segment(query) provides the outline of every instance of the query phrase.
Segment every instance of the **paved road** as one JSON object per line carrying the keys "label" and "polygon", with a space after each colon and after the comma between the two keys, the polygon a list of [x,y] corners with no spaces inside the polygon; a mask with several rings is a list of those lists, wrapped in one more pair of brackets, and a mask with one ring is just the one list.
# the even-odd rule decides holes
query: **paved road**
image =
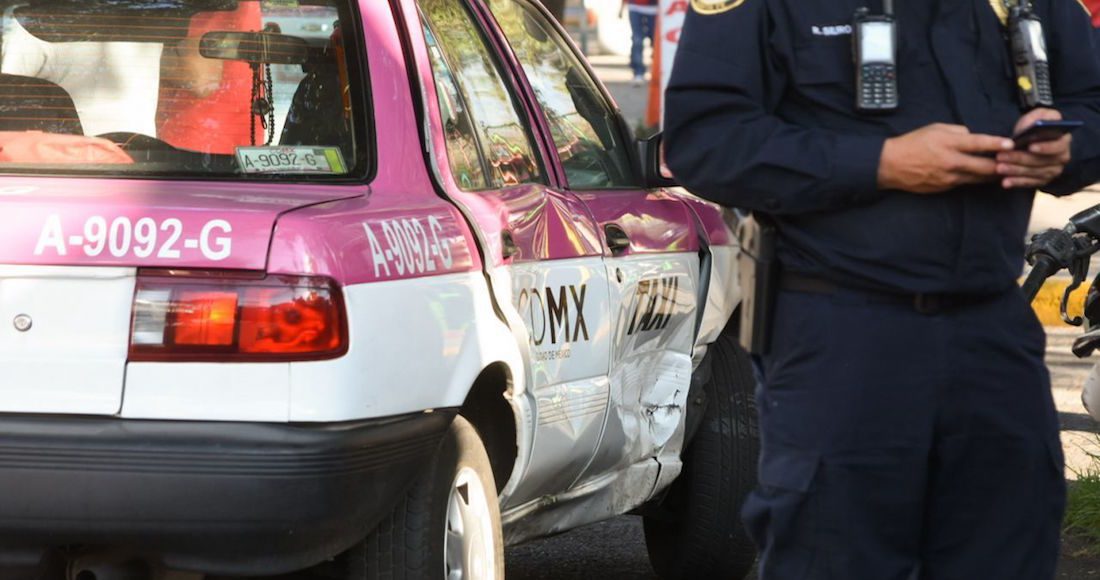
{"label": "paved road", "polygon": [[[659,580],[648,564],[639,517],[622,517],[617,519],[552,538],[513,548],[508,551],[506,572],[508,580]],[[1063,550],[1064,556],[1061,562],[1057,580],[1094,580],[1100,577],[1100,559],[1076,556],[1076,546],[1066,546]]]}
{"label": "paved road", "polygon": [[640,517],[625,516],[607,522],[591,526],[552,538],[533,542],[509,549],[507,554],[506,573],[508,580],[658,580],[648,563]]}

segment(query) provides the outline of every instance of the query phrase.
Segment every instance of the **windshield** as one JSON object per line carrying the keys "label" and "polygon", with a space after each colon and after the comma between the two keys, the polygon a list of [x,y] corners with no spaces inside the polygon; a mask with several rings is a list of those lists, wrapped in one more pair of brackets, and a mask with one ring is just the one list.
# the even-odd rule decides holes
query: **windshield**
{"label": "windshield", "polygon": [[264,177],[341,176],[357,170],[365,156],[355,138],[358,111],[353,95],[362,95],[352,63],[357,54],[346,45],[343,30],[353,30],[345,0],[238,0],[24,0],[3,5],[0,62],[0,172],[127,174]]}

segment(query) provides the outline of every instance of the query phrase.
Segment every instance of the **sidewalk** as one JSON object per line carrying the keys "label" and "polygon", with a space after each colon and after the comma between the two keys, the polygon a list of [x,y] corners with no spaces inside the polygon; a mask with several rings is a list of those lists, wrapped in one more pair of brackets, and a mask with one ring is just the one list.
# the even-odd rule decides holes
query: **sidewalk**
{"label": "sidewalk", "polygon": [[1059,198],[1045,194],[1038,194],[1033,212],[1030,230],[1033,233],[1049,228],[1060,228],[1064,226],[1069,217],[1078,212],[1100,203],[1100,184],[1071,196]]}

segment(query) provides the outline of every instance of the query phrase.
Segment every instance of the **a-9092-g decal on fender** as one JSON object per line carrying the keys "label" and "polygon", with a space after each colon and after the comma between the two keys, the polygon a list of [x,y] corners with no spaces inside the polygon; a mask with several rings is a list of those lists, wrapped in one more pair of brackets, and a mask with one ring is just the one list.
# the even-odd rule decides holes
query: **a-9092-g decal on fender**
{"label": "a-9092-g decal on fender", "polygon": [[[418,218],[391,219],[383,220],[374,226],[368,223],[362,224],[367,236],[374,269],[374,275],[377,279],[384,273],[385,277],[415,275],[449,270],[453,264],[453,258],[448,238],[443,233],[443,225],[436,216],[427,216],[427,226]],[[381,233],[381,239],[375,232],[376,227]]]}

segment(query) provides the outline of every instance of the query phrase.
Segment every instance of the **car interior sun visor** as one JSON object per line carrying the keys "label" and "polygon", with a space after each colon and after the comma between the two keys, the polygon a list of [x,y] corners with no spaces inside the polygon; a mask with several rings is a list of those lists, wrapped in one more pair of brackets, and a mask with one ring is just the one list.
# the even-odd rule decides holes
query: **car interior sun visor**
{"label": "car interior sun visor", "polygon": [[192,15],[203,12],[236,10],[238,0],[165,0],[154,2],[146,0],[32,0],[14,10],[14,15],[20,25],[35,37],[50,43],[71,42],[140,42],[163,43],[176,41],[186,38]]}

